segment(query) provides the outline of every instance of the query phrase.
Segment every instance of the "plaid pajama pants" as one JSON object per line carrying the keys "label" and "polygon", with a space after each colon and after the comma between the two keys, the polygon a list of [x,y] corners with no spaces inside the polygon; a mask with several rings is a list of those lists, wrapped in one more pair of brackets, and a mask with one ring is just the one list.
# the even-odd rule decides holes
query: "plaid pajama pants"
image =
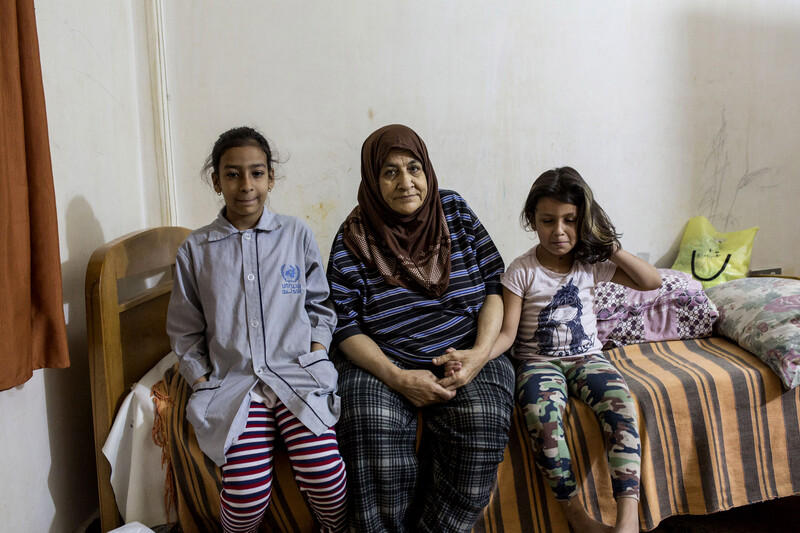
{"label": "plaid pajama pants", "polygon": [[[341,355],[335,359],[339,373],[339,393],[342,399],[342,412],[337,428],[341,452],[347,464],[351,515],[350,527],[359,533],[383,531],[398,532],[461,532],[470,531],[482,510],[488,503],[507,441],[513,407],[514,371],[509,360],[504,355],[489,362],[471,383],[459,389],[452,400],[439,404],[418,408],[366,371],[352,364]],[[422,435],[418,455],[416,449],[418,416],[421,412]],[[399,368],[413,368],[399,361],[392,360]]]}
{"label": "plaid pajama pants", "polygon": [[571,458],[565,439],[563,416],[570,395],[580,398],[595,412],[602,430],[612,479],[613,497],[639,497],[640,463],[641,449],[635,409],[628,387],[619,371],[601,355],[596,354],[572,360],[530,361],[521,363],[517,370],[517,391],[519,403],[524,413],[537,466],[558,500],[568,500],[578,493],[576,478],[571,467]]}

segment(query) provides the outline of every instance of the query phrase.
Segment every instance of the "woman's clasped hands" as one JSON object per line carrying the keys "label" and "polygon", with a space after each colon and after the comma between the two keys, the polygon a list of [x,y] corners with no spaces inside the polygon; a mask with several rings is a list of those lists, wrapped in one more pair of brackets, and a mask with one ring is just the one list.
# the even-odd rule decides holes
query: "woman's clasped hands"
{"label": "woman's clasped hands", "polygon": [[444,366],[443,377],[437,380],[438,385],[450,391],[455,391],[459,388],[470,383],[490,359],[488,351],[481,351],[474,348],[466,350],[457,350],[451,347],[446,350],[444,354],[432,360],[433,364],[439,366]]}

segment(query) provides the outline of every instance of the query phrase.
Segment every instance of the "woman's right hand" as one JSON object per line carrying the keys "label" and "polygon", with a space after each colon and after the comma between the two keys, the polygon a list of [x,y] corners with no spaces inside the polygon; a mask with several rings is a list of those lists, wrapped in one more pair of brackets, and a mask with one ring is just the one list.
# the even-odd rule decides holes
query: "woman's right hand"
{"label": "woman's right hand", "polygon": [[387,384],[393,389],[408,399],[411,403],[417,407],[421,407],[447,401],[453,398],[456,394],[455,390],[449,390],[439,385],[437,377],[431,372],[427,370],[417,369],[402,370],[398,368],[399,372],[393,382]]}
{"label": "woman's right hand", "polygon": [[339,347],[351,362],[372,374],[393,390],[407,398],[411,403],[418,407],[444,402],[454,397],[457,392],[448,390],[439,384],[435,375],[428,370],[416,369],[403,369],[392,363],[373,340],[365,334],[356,334],[339,343]]}

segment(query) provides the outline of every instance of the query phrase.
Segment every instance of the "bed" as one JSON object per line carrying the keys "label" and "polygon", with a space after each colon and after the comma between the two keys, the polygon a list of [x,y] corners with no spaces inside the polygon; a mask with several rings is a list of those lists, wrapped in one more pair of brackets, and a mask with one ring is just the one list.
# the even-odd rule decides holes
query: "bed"
{"label": "bed", "polygon": [[[626,377],[638,407],[642,445],[642,485],[639,526],[648,531],[667,517],[682,514],[706,514],[756,502],[800,493],[800,387],[787,389],[772,369],[751,353],[722,336],[633,344],[613,348],[606,355]],[[87,322],[100,508],[103,532],[111,530],[123,523],[111,484],[112,469],[103,451],[117,413],[136,384],[160,361],[167,370],[153,388],[156,428],[142,428],[156,436],[166,465],[147,475],[163,488],[157,496],[162,508],[171,506],[184,531],[214,531],[218,510],[219,472],[213,464],[202,456],[182,415],[189,389],[172,365],[162,363],[170,348],[164,329],[175,251],[189,230],[172,226],[131,233],[99,248],[91,257],[86,276]],[[491,501],[473,530],[477,532],[569,532],[549,490],[533,467],[530,446],[523,418],[517,410]],[[599,428],[588,406],[572,401],[567,410],[567,433],[583,500],[593,517],[612,522],[615,513],[610,484]],[[310,512],[295,485],[286,461],[276,460],[275,488],[263,531],[315,531]],[[162,524],[170,521],[164,511]]]}
{"label": "bed", "polygon": [[88,346],[99,500],[102,527],[105,532],[121,525],[121,521],[111,484],[111,468],[102,451],[110,431],[116,414],[132,387],[171,350],[164,328],[164,319],[171,289],[172,267],[178,247],[191,230],[183,228],[162,227],[129,234],[114,240],[97,249],[91,256],[87,269],[85,286]]}

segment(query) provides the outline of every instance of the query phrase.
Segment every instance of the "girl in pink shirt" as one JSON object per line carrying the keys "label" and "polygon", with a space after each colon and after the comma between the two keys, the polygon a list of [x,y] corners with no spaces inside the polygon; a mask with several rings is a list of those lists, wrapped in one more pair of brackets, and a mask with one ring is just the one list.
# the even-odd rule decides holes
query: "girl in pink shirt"
{"label": "girl in pink shirt", "polygon": [[[537,233],[539,243],[512,263],[502,278],[505,314],[502,329],[492,351],[493,356],[514,347],[514,356],[518,361],[516,390],[518,401],[524,411],[537,465],[559,501],[567,519],[575,532],[603,531],[638,532],[640,448],[635,409],[627,386],[621,374],[602,355],[602,344],[598,341],[593,303],[595,286],[601,281],[611,281],[642,291],[661,287],[661,276],[655,268],[621,248],[615,228],[578,172],[568,166],[544,172],[534,183],[528,195],[522,215],[526,227]],[[604,433],[614,495],[617,502],[617,519],[615,527],[592,520],[575,496],[578,491],[564,434],[563,415],[570,395],[580,398],[594,410]]]}

